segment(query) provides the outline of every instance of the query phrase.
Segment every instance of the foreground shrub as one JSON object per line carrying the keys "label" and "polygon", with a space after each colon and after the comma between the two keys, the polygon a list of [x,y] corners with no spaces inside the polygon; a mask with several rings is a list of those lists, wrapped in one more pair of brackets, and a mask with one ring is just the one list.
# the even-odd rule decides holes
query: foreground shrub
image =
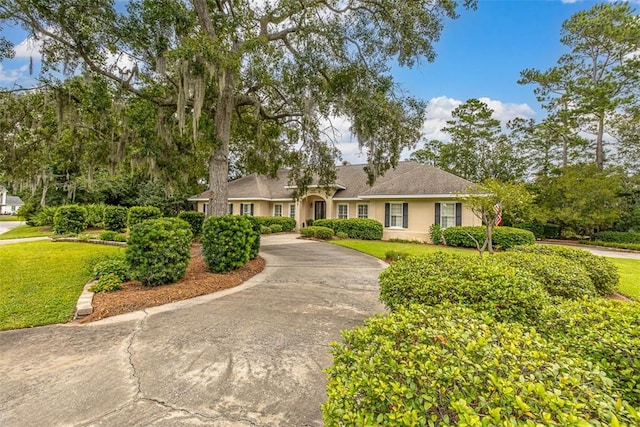
{"label": "foreground shrub", "polygon": [[104,226],[104,212],[105,204],[90,204],[85,206],[87,214],[86,218],[87,220],[87,227],[92,227],[99,228]]}
{"label": "foreground shrub", "polygon": [[92,273],[92,278],[96,280],[100,279],[100,278],[109,274],[113,274],[122,282],[130,280],[131,276],[128,264],[124,258],[114,257],[96,263],[93,268]]}
{"label": "foreground shrub", "polygon": [[636,232],[625,232],[607,231],[597,233],[593,236],[593,240],[607,242],[619,243],[623,243],[640,244],[640,233]]}
{"label": "foreground shrub", "polygon": [[251,245],[250,254],[248,258],[253,259],[257,257],[259,253],[261,241],[261,227],[260,221],[253,216],[245,216],[251,223],[254,235],[254,239]]}
{"label": "foreground shrub", "polygon": [[126,207],[116,206],[105,206],[103,215],[104,227],[107,231],[108,230],[119,232],[126,230],[127,225],[127,217],[128,211]]}
{"label": "foreground shrub", "polygon": [[202,227],[205,219],[205,215],[203,212],[191,211],[183,211],[178,214],[178,218],[184,220],[190,224],[192,232],[194,237],[196,237],[200,235],[202,231]]}
{"label": "foreground shrub", "polygon": [[582,266],[589,276],[598,294],[604,296],[612,294],[617,288],[619,277],[616,266],[603,257],[594,255],[589,252],[582,249],[565,247],[556,245],[529,245],[514,247],[514,251],[538,254],[557,255],[575,262]]}
{"label": "foreground shrub", "polygon": [[[460,226],[456,227],[450,227],[442,231],[447,245],[451,246],[473,248],[477,248],[474,238],[481,247],[485,241],[486,233],[486,228],[478,226]],[[497,249],[508,249],[518,245],[526,245],[535,243],[535,237],[533,233],[527,230],[509,227],[494,227],[492,237],[493,247]]]}
{"label": "foreground shrub", "polygon": [[408,257],[393,263],[380,274],[380,298],[383,303],[393,310],[416,303],[428,305],[437,305],[448,302],[468,305],[480,311],[486,312],[498,320],[528,322],[538,318],[542,309],[549,302],[549,297],[541,285],[527,274],[505,264],[493,262],[489,259],[472,256],[463,256],[438,252],[430,255]]}
{"label": "foreground shrub", "polygon": [[545,289],[550,295],[573,299],[585,296],[595,296],[596,292],[595,288],[589,276],[582,266],[565,258],[555,255],[549,255],[515,252],[504,252],[495,254],[491,259],[496,261],[503,262],[518,269],[527,271],[538,281],[543,285]]}
{"label": "foreground shrub", "polygon": [[431,243],[437,245],[441,245],[443,242],[443,237],[442,233],[443,231],[441,225],[435,223],[430,226],[429,234],[430,236]]}
{"label": "foreground shrub", "polygon": [[205,220],[203,227],[203,233],[201,239],[205,260],[210,270],[217,273],[226,272],[236,269],[242,266],[250,260],[254,243],[258,236],[251,221],[245,216],[240,216],[224,215],[226,216],[210,217]]}
{"label": "foreground shrub", "polygon": [[178,218],[147,219],[131,228],[126,251],[126,257],[133,279],[138,280],[145,286],[155,286],[175,282],[184,276],[190,257],[190,250],[192,234],[189,224]]}
{"label": "foreground shrub", "polygon": [[127,224],[129,228],[131,228],[136,225],[148,219],[156,219],[162,217],[162,213],[160,209],[154,206],[134,206],[128,209],[128,219]]}
{"label": "foreground shrub", "polygon": [[[317,226],[313,226],[305,227],[300,230],[301,236],[307,238],[316,238],[324,240],[328,240],[332,239],[334,235],[334,231],[330,228],[321,226]],[[321,220],[315,221],[317,222]]]}
{"label": "foreground shrub", "polygon": [[371,240],[381,240],[383,233],[383,225],[378,221],[373,219],[357,218],[350,218],[348,219],[319,219],[313,222],[313,226],[317,226],[326,227],[332,229],[334,233],[342,232],[346,233],[348,237],[352,239]]}
{"label": "foreground shrub", "polygon": [[261,225],[269,227],[273,229],[273,225],[277,225],[281,227],[281,231],[291,231],[295,228],[296,224],[294,218],[278,216],[280,217],[272,216],[253,216],[260,226]]}
{"label": "foreground shrub", "polygon": [[636,425],[640,419],[631,414],[628,405],[618,404],[609,381],[601,371],[557,346],[551,345],[535,331],[516,324],[500,323],[462,307],[448,305],[443,307],[412,306],[387,316],[369,319],[363,327],[342,332],[344,344],[333,344],[333,365],[328,369],[327,400],[322,407],[325,426],[456,425],[492,426],[497,425],[614,425],[621,424]]}
{"label": "foreground shrub", "polygon": [[86,212],[85,208],[77,205],[66,205],[58,208],[54,216],[53,230],[55,234],[66,234],[68,233],[77,234],[86,229]]}
{"label": "foreground shrub", "polygon": [[625,303],[609,299],[593,298],[574,301],[567,301],[547,307],[544,318],[545,322],[538,326],[538,330],[551,341],[563,346],[568,351],[597,364],[614,382],[614,389],[635,407],[640,407],[640,303]]}
{"label": "foreground shrub", "polygon": [[98,280],[90,289],[93,292],[99,293],[100,292],[109,292],[118,290],[122,289],[122,282],[115,273],[109,273],[108,274],[101,276]]}

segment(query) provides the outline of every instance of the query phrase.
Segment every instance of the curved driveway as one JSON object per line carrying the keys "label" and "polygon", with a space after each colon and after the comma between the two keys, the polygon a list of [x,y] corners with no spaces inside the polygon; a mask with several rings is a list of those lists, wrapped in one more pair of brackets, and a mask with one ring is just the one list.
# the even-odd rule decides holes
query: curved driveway
{"label": "curved driveway", "polygon": [[365,318],[385,310],[378,301],[377,277],[384,265],[376,259],[335,245],[294,239],[290,234],[263,237],[262,255],[268,263],[263,272],[234,290],[112,318],[86,325],[69,324],[0,332],[0,426],[81,425],[143,425],[292,426],[322,425],[320,406],[325,399],[325,376],[321,370],[331,363],[327,344],[340,338],[340,330],[362,324]]}

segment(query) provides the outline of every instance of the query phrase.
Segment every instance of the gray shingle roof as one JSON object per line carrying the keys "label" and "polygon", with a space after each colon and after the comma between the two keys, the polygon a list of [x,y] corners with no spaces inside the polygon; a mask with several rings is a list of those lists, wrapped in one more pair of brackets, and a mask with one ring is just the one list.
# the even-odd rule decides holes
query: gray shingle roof
{"label": "gray shingle roof", "polygon": [[[367,175],[363,169],[364,165],[345,165],[337,167],[337,174],[336,185],[346,188],[337,190],[333,199],[374,198],[388,196],[419,196],[450,195],[466,192],[472,184],[472,182],[434,167],[411,161],[399,162],[396,168],[388,171],[382,176],[378,178],[371,188],[367,183]],[[288,170],[284,169],[279,171],[275,179],[262,175],[252,174],[229,183],[228,195],[230,199],[286,199],[292,198],[292,189],[288,188]],[[208,200],[208,191],[188,200]]]}
{"label": "gray shingle roof", "polygon": [[6,198],[6,205],[9,206],[19,206],[24,205],[23,201],[17,196],[11,196],[7,195]]}

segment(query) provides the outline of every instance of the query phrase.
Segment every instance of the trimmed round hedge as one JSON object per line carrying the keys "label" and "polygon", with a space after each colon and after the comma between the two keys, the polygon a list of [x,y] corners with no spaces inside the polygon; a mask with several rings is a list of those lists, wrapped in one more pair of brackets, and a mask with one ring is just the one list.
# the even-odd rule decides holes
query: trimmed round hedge
{"label": "trimmed round hedge", "polygon": [[595,255],[585,250],[577,248],[572,248],[556,245],[526,245],[512,248],[513,251],[548,255],[557,255],[575,262],[582,266],[589,276],[598,294],[604,296],[611,295],[617,288],[619,281],[619,277],[616,266],[603,257]]}
{"label": "trimmed round hedge", "polygon": [[595,288],[588,274],[582,266],[565,258],[555,255],[548,255],[517,252],[500,252],[489,258],[495,261],[505,263],[515,268],[529,272],[538,281],[543,285],[545,289],[550,295],[573,299],[588,296],[595,296],[596,292]]}
{"label": "trimmed round hedge", "polygon": [[177,218],[148,219],[131,227],[126,252],[126,258],[132,278],[139,281],[145,286],[154,286],[176,282],[184,276],[190,257],[190,250],[192,238],[191,228],[187,222]]}
{"label": "trimmed round hedge", "polygon": [[193,235],[195,237],[200,235],[202,231],[202,227],[205,219],[205,215],[203,212],[191,211],[183,211],[178,214],[178,218],[184,220],[190,224]]}
{"label": "trimmed round hedge", "polygon": [[[477,247],[476,243],[469,235],[473,236],[482,246],[486,237],[486,227],[482,226],[458,226],[456,227],[449,227],[442,231],[443,236],[447,245],[449,246],[473,248]],[[527,245],[535,243],[535,235],[530,231],[518,228],[506,227],[494,227],[492,237],[493,247],[497,249],[508,249],[518,245]]]}
{"label": "trimmed round hedge", "polygon": [[309,226],[301,229],[300,232],[301,236],[305,238],[316,238],[324,240],[331,240],[334,236],[334,230],[330,228],[322,226],[317,226]]}
{"label": "trimmed round hedge", "polygon": [[128,208],[120,206],[114,206],[108,205],[104,207],[103,218],[104,226],[106,230],[120,232],[124,231],[127,227],[127,222]]}
{"label": "trimmed round hedge", "polygon": [[212,272],[219,273],[231,271],[240,267],[250,260],[255,250],[254,244],[259,237],[259,232],[255,231],[254,224],[245,216],[223,215],[225,216],[211,216],[204,221],[201,239],[205,261]]}
{"label": "trimmed round hedge", "polygon": [[131,228],[136,225],[144,221],[144,220],[162,218],[162,211],[158,208],[154,206],[134,206],[128,209],[128,227]]}
{"label": "trimmed round hedge", "polygon": [[510,324],[500,323],[464,307],[448,305],[439,307],[415,306],[401,309],[387,316],[368,319],[364,327],[343,331],[343,344],[333,343],[333,365],[328,369],[327,400],[322,407],[325,426],[458,425],[490,426],[499,425],[608,425],[638,425],[639,419],[628,412],[634,410],[624,403],[618,404],[610,381],[602,371],[559,347],[550,344],[534,330],[515,323]]}
{"label": "trimmed round hedge", "polygon": [[86,215],[86,210],[84,207],[77,205],[66,205],[58,208],[55,212],[53,220],[53,230],[55,234],[61,234],[72,233],[76,234],[81,232],[86,229],[87,224]]}
{"label": "trimmed round hedge", "polygon": [[401,258],[394,262],[380,274],[380,300],[392,310],[416,303],[431,305],[437,305],[448,302],[468,305],[480,311],[486,312],[498,320],[531,322],[538,318],[544,306],[549,303],[549,296],[540,283],[527,274],[504,263],[499,263],[486,258],[437,252],[429,255]]}
{"label": "trimmed round hedge", "polygon": [[563,346],[569,352],[597,364],[614,382],[614,389],[633,406],[640,409],[640,302],[623,302],[600,298],[586,298],[574,301],[568,300],[549,306],[542,317],[544,321],[536,325],[539,332],[549,340]]}
{"label": "trimmed round hedge", "polygon": [[381,240],[383,235],[383,225],[378,221],[373,219],[357,218],[350,218],[348,219],[319,219],[313,222],[313,226],[318,226],[330,228],[334,231],[334,233],[342,232],[346,233],[348,237],[352,239],[371,240]]}
{"label": "trimmed round hedge", "polygon": [[296,224],[295,219],[288,217],[265,216],[253,216],[260,226],[261,225],[272,228],[275,224],[281,227],[281,231],[291,231],[295,228]]}

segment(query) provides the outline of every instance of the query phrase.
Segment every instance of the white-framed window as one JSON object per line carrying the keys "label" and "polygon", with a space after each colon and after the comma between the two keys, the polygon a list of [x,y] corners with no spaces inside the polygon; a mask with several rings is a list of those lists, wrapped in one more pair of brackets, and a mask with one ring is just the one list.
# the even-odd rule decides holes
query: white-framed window
{"label": "white-framed window", "polygon": [[293,219],[295,219],[296,213],[296,205],[292,203],[292,204],[289,205],[289,217]]}
{"label": "white-framed window", "polygon": [[368,204],[358,204],[357,207],[357,218],[368,218]]}
{"label": "white-framed window", "polygon": [[254,209],[253,208],[253,203],[244,203],[246,204],[241,204],[241,214],[244,215],[252,216],[253,214]]}
{"label": "white-framed window", "polygon": [[449,202],[447,203],[440,203],[440,224],[442,229],[447,229],[445,228],[456,226],[456,204]]}
{"label": "white-framed window", "polygon": [[389,226],[392,227],[403,228],[403,203],[390,203],[390,217]]}
{"label": "white-framed window", "polygon": [[204,203],[203,205],[202,212],[206,214],[207,213],[208,203]]}
{"label": "white-framed window", "polygon": [[227,214],[229,215],[233,215],[233,203],[228,203],[227,208]]}
{"label": "white-framed window", "polygon": [[337,209],[338,209],[337,214],[337,218],[340,219],[347,219],[349,216],[348,208],[348,204],[338,204]]}
{"label": "white-framed window", "polygon": [[283,205],[281,204],[274,204],[273,215],[273,216],[277,217],[281,217],[283,212]]}

